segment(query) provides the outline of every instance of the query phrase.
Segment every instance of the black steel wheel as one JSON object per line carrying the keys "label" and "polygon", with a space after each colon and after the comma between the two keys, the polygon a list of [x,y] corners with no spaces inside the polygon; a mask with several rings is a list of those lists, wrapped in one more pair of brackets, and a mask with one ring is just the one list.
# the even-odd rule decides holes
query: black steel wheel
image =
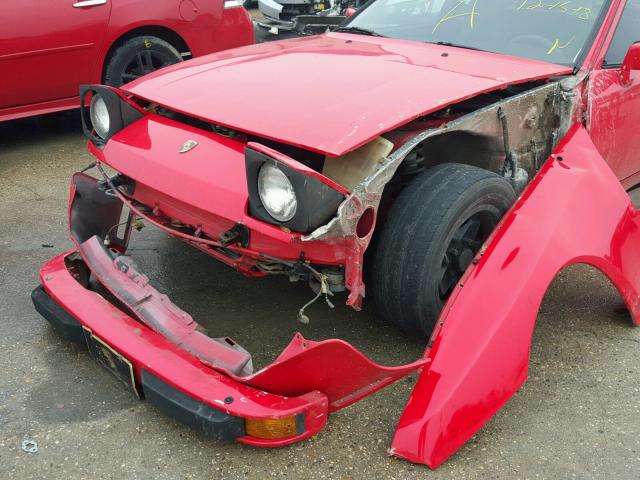
{"label": "black steel wheel", "polygon": [[441,269],[441,277],[438,288],[440,299],[444,304],[457,283],[469,266],[478,251],[497,223],[496,217],[486,212],[478,212],[467,220],[454,232],[443,258]]}
{"label": "black steel wheel", "polygon": [[171,44],[159,38],[151,36],[144,36],[130,39],[117,48],[108,59],[104,72],[104,84],[117,87],[162,68],[181,61],[181,55]]}
{"label": "black steel wheel", "polygon": [[426,339],[430,334],[445,303],[484,242],[495,228],[500,219],[516,198],[515,192],[507,180],[492,172],[471,166],[459,164],[441,164],[417,176],[398,196],[377,239],[374,252],[369,258],[372,263],[368,289],[381,315],[411,336]]}

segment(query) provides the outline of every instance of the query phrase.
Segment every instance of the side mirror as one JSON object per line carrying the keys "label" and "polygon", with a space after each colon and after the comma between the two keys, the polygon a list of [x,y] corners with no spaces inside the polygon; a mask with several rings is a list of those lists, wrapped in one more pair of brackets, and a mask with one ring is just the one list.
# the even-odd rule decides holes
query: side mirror
{"label": "side mirror", "polygon": [[348,18],[352,16],[356,13],[356,9],[352,7],[348,7],[345,11],[345,17]]}
{"label": "side mirror", "polygon": [[640,71],[640,42],[637,42],[631,45],[626,55],[621,68],[620,76],[621,82],[623,86],[629,85],[631,82],[631,71]]}

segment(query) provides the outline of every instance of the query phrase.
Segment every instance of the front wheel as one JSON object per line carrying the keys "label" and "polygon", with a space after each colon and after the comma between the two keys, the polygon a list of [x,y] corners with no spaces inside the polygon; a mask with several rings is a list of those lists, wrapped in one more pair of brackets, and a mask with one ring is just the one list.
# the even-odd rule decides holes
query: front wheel
{"label": "front wheel", "polygon": [[169,43],[159,38],[151,36],[142,36],[129,39],[115,50],[108,59],[104,72],[104,83],[111,86],[118,87],[161,68],[180,62],[182,58],[179,52]]}
{"label": "front wheel", "polygon": [[412,336],[426,339],[431,333],[446,301],[478,251],[506,211],[516,199],[515,192],[507,180],[492,172],[468,165],[448,163],[436,166],[417,176],[399,195],[389,213],[387,221],[383,228],[372,259],[371,292],[378,311],[390,322]]}

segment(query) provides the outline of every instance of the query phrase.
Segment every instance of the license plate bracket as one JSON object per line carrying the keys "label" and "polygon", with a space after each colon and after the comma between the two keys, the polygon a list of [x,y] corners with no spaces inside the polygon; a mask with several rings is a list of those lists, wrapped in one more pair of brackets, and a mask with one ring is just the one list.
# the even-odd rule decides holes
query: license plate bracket
{"label": "license plate bracket", "polygon": [[111,373],[123,383],[132,389],[137,398],[142,398],[135,380],[135,376],[132,363],[118,352],[97,336],[88,328],[83,326],[84,335],[89,352],[95,361]]}

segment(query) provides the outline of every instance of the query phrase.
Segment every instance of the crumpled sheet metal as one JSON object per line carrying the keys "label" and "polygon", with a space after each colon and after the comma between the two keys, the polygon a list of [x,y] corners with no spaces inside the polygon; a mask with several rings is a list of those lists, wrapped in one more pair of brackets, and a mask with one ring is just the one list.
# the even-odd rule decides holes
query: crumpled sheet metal
{"label": "crumpled sheet metal", "polygon": [[348,236],[355,236],[355,228],[360,217],[367,208],[373,208],[377,210],[385,187],[393,177],[404,160],[415,148],[431,137],[456,131],[465,131],[480,135],[502,138],[502,130],[497,114],[499,107],[507,114],[512,149],[523,156],[533,158],[534,153],[529,151],[532,139],[540,150],[537,155],[542,159],[546,159],[555,145],[549,135],[551,128],[557,130],[556,141],[564,136],[570,123],[569,119],[573,114],[574,101],[563,92],[572,90],[573,86],[562,81],[549,83],[478,110],[445,124],[441,127],[428,129],[417,133],[409,141],[394,150],[375,172],[357,186],[339,207],[337,215],[328,223],[306,236],[302,237],[302,241],[325,240]]}

